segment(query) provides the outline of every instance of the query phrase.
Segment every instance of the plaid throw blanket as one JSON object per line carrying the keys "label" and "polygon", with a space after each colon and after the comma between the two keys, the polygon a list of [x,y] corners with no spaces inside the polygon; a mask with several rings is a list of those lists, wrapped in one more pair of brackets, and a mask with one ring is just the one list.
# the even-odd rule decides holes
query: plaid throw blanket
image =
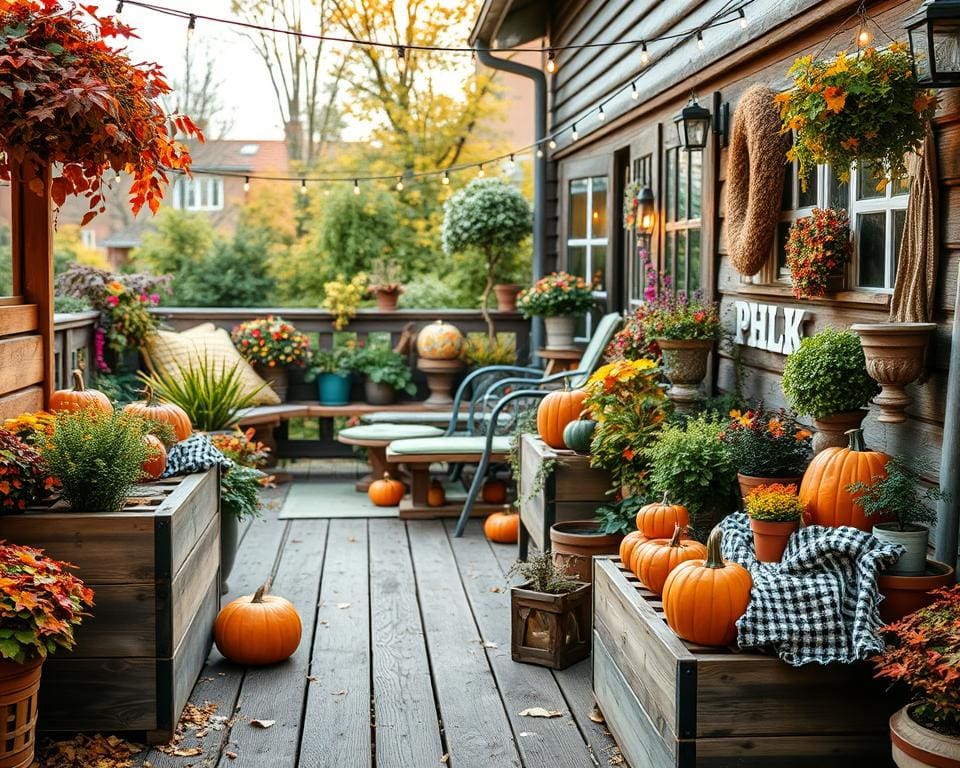
{"label": "plaid throw blanket", "polygon": [[745,614],[738,622],[738,642],[741,647],[773,646],[781,660],[796,667],[809,663],[855,662],[883,649],[883,642],[876,632],[882,623],[877,612],[880,599],[877,584],[878,571],[896,560],[903,550],[899,545],[884,544],[868,533],[849,527],[830,528],[816,525],[802,528],[790,539],[780,564],[759,563],[755,557],[748,515],[736,512],[722,521],[724,557],[747,567],[753,579],[751,601]]}
{"label": "plaid throw blanket", "polygon": [[165,478],[205,471],[218,464],[225,471],[233,466],[233,462],[224,456],[212,443],[207,434],[195,433],[185,440],[178,443],[171,448],[167,457],[167,466],[161,477]]}

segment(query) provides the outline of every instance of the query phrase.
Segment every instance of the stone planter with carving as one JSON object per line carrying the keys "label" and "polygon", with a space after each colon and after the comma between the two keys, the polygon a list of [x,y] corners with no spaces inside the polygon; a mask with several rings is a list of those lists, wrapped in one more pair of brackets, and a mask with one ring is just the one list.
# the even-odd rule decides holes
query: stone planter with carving
{"label": "stone planter with carving", "polygon": [[660,348],[664,369],[672,387],[666,393],[680,411],[691,409],[701,398],[700,385],[706,376],[708,358],[714,344],[712,339],[678,340],[658,338],[656,341]]}
{"label": "stone planter with carving", "polygon": [[877,421],[885,423],[900,423],[906,420],[905,408],[912,400],[903,387],[918,378],[923,371],[925,354],[930,334],[936,327],[935,323],[891,323],[855,324],[851,327],[860,337],[866,360],[866,371],[883,389],[872,401],[882,409]]}

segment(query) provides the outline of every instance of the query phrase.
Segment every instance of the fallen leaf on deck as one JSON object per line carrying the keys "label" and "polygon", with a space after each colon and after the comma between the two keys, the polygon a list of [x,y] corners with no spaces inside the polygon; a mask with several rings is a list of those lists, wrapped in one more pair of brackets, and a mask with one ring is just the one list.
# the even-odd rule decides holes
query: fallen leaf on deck
{"label": "fallen leaf on deck", "polygon": [[318,678],[316,676],[308,675],[306,678],[309,683],[317,682]]}
{"label": "fallen leaf on deck", "polygon": [[202,747],[190,747],[188,748],[178,748],[172,751],[172,755],[179,757],[190,757],[202,755]]}
{"label": "fallen leaf on deck", "polygon": [[542,707],[535,707],[531,708],[528,708],[518,713],[521,716],[527,717],[550,718],[559,717],[563,715],[563,712],[558,710],[548,710]]}
{"label": "fallen leaf on deck", "polygon": [[495,649],[499,647],[498,644],[490,641],[480,640],[482,647],[486,648]]}
{"label": "fallen leaf on deck", "polygon": [[446,753],[441,757],[440,762],[446,764],[449,760],[449,753]]}
{"label": "fallen leaf on deck", "polygon": [[605,724],[605,719],[602,712],[596,704],[594,704],[589,712],[588,717],[592,722],[599,724]]}
{"label": "fallen leaf on deck", "polygon": [[337,604],[337,608],[341,610],[351,607],[351,603],[347,602],[344,603],[339,603]]}
{"label": "fallen leaf on deck", "polygon": [[[33,765],[39,768],[90,768],[95,765],[99,768],[131,768],[134,764],[132,757],[141,751],[141,747],[125,741],[115,736],[94,736],[78,735],[72,739],[54,742],[46,741],[40,744],[36,755],[37,761]],[[144,761],[144,768],[150,768],[149,761]]]}
{"label": "fallen leaf on deck", "polygon": [[265,729],[271,727],[275,724],[276,720],[270,720],[250,719],[250,725],[256,727]]}
{"label": "fallen leaf on deck", "polygon": [[348,689],[342,689],[337,691],[331,692],[331,695],[335,696],[339,696],[344,695],[348,693]]}
{"label": "fallen leaf on deck", "polygon": [[223,754],[225,754],[227,758],[231,760],[235,760],[238,756],[236,752],[228,751],[227,751]]}
{"label": "fallen leaf on deck", "polygon": [[499,593],[503,591],[502,587],[498,586],[494,586],[489,588],[489,591],[493,593]]}
{"label": "fallen leaf on deck", "polygon": [[347,538],[347,542],[350,543],[356,543],[357,541],[357,539],[355,537],[351,536]]}

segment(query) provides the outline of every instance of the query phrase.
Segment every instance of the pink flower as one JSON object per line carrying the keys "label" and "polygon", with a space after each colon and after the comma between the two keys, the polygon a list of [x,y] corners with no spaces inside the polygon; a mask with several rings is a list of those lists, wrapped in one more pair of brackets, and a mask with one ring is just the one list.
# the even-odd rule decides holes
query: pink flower
{"label": "pink flower", "polygon": [[106,303],[113,307],[117,307],[119,303],[119,297],[115,295],[110,295],[106,297]]}
{"label": "pink flower", "polygon": [[154,293],[155,294],[151,294],[149,298],[151,303],[154,305],[158,305],[160,302],[160,297],[158,294]]}

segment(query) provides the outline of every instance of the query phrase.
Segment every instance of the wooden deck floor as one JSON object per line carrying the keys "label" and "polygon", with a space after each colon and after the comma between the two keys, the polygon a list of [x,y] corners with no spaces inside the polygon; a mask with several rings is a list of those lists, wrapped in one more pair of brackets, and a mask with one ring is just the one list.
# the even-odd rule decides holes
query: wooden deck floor
{"label": "wooden deck floor", "polygon": [[[444,764],[456,768],[581,768],[618,762],[617,750],[605,728],[587,719],[592,703],[589,660],[561,672],[513,662],[510,657],[509,594],[505,574],[515,556],[515,548],[488,544],[476,522],[460,540],[452,537],[452,525],[438,521],[360,520],[278,520],[275,507],[244,531],[227,599],[250,593],[272,573],[275,592],[293,601],[303,621],[303,640],[292,660],[271,668],[245,670],[225,661],[214,649],[190,700],[194,704],[216,703],[217,716],[208,727],[187,729],[174,754],[152,749],[138,755],[138,764],[147,768],[199,766],[266,768],[414,768]],[[530,706],[564,712],[550,720],[519,715]],[[251,720],[274,722],[266,728],[251,724]]]}

